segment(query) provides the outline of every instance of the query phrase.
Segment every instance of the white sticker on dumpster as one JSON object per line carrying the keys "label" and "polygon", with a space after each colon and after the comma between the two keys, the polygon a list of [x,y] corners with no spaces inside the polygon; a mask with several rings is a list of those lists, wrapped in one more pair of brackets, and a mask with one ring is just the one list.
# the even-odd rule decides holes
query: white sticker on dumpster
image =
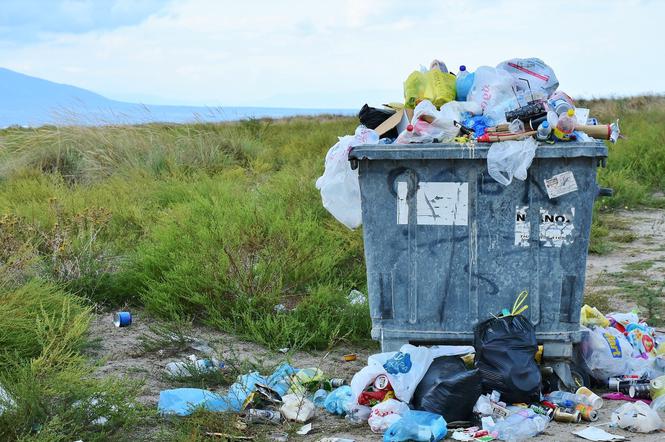
{"label": "white sticker on dumpster", "polygon": [[448,182],[420,182],[416,195],[416,204],[417,224],[422,225],[459,225],[464,226],[468,225],[468,183]]}
{"label": "white sticker on dumpster", "polygon": [[567,171],[544,180],[546,190],[550,199],[556,198],[563,195],[577,191],[578,187],[574,176],[571,171]]}
{"label": "white sticker on dumpster", "polygon": [[527,219],[527,214],[528,206],[517,206],[516,209],[515,228],[515,232],[514,245],[521,247],[529,247],[530,243],[530,223]]}
{"label": "white sticker on dumpster", "polygon": [[549,210],[540,208],[540,220],[539,231],[541,244],[545,247],[555,247],[559,248],[563,245],[571,245],[574,241],[573,235],[574,227],[573,221],[576,208],[572,207],[569,213],[551,213]]}

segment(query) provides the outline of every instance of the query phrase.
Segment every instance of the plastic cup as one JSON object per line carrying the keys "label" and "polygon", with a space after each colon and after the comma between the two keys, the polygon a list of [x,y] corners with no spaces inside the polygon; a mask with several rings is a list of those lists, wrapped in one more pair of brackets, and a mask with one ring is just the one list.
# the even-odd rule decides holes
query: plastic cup
{"label": "plastic cup", "polygon": [[603,399],[597,395],[587,387],[580,387],[576,392],[576,394],[585,396],[589,399],[589,404],[593,409],[597,410],[603,407]]}

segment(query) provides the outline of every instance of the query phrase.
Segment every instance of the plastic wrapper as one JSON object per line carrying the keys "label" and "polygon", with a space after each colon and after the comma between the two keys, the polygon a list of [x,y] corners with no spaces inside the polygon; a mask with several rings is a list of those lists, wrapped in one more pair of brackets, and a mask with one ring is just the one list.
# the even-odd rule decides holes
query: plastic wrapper
{"label": "plastic wrapper", "polygon": [[630,323],[625,328],[625,334],[628,341],[633,346],[633,357],[644,357],[655,356],[656,353],[653,329],[652,329],[644,324],[638,324]]}
{"label": "plastic wrapper", "polygon": [[539,400],[541,384],[541,375],[540,370],[534,358],[538,348],[536,338],[535,328],[527,318],[521,315],[492,318],[477,325],[474,330],[474,346],[476,350],[476,367],[479,369],[484,393],[489,393],[496,389],[501,395],[501,399],[507,403],[514,403],[523,402],[528,403]]}
{"label": "plastic wrapper", "polygon": [[538,58],[527,58],[523,59],[515,58],[503,62],[498,64],[497,68],[506,71],[514,78],[516,86],[519,91],[523,91],[534,99],[547,99],[558,88],[559,84],[557,77],[551,67]]}
{"label": "plastic wrapper", "polygon": [[324,207],[339,221],[351,229],[359,227],[362,222],[361,201],[357,170],[352,170],[348,158],[349,152],[353,146],[378,143],[379,138],[375,131],[359,125],[354,136],[341,137],[338,143],[331,147],[326,156],[324,174],[316,182],[316,188],[320,191]]}
{"label": "plastic wrapper", "polygon": [[439,357],[434,360],[415,391],[412,401],[414,408],[439,414],[445,418],[447,422],[471,420],[474,405],[481,394],[481,378],[477,369],[467,370],[462,360],[455,356]]}
{"label": "plastic wrapper", "polygon": [[398,420],[389,427],[384,434],[383,442],[415,441],[420,442],[435,442],[444,439],[447,433],[447,424],[445,420],[442,416],[432,413],[421,411],[409,410]]}
{"label": "plastic wrapper", "polygon": [[394,399],[389,399],[372,407],[371,412],[367,421],[371,430],[375,433],[382,433],[398,420],[402,418],[402,415],[409,411],[409,407],[404,403]]}
{"label": "plastic wrapper", "polygon": [[531,136],[523,140],[517,140],[496,142],[491,145],[487,156],[488,172],[493,179],[506,186],[510,184],[514,178],[524,181],[527,177],[527,171],[530,166],[535,154],[537,143]]}

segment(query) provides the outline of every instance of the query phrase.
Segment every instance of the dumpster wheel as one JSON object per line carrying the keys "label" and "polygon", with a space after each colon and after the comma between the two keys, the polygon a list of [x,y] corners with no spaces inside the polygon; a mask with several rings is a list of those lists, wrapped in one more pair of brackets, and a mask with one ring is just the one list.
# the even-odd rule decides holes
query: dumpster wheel
{"label": "dumpster wheel", "polygon": [[567,387],[565,383],[556,373],[552,372],[543,378],[543,390],[548,392],[556,390],[573,392],[583,386],[590,387],[590,377],[583,369],[575,364],[570,364],[570,371],[574,386],[573,389]]}

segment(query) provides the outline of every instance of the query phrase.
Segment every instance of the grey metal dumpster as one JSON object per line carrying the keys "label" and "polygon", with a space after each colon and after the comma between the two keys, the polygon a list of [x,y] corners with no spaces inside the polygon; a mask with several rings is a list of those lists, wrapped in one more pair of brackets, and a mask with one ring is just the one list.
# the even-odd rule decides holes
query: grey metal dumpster
{"label": "grey metal dumpster", "polygon": [[[486,158],[490,145],[481,145],[471,148],[459,144],[369,145],[355,147],[348,155],[353,168],[358,167],[361,193],[365,252],[373,338],[380,341],[384,351],[396,350],[405,342],[472,343],[475,324],[511,306],[521,290],[528,290],[528,310],[524,313],[536,327],[538,340],[544,345],[544,358],[564,361],[572,356],[572,343],[579,342],[581,335],[579,320],[585,277],[585,269],[594,200],[602,192],[596,183],[597,167],[605,163],[608,148],[600,142],[543,144],[538,147],[526,181],[515,180],[508,186],[501,185],[488,175]],[[569,378],[569,370],[554,367],[561,378]]]}

